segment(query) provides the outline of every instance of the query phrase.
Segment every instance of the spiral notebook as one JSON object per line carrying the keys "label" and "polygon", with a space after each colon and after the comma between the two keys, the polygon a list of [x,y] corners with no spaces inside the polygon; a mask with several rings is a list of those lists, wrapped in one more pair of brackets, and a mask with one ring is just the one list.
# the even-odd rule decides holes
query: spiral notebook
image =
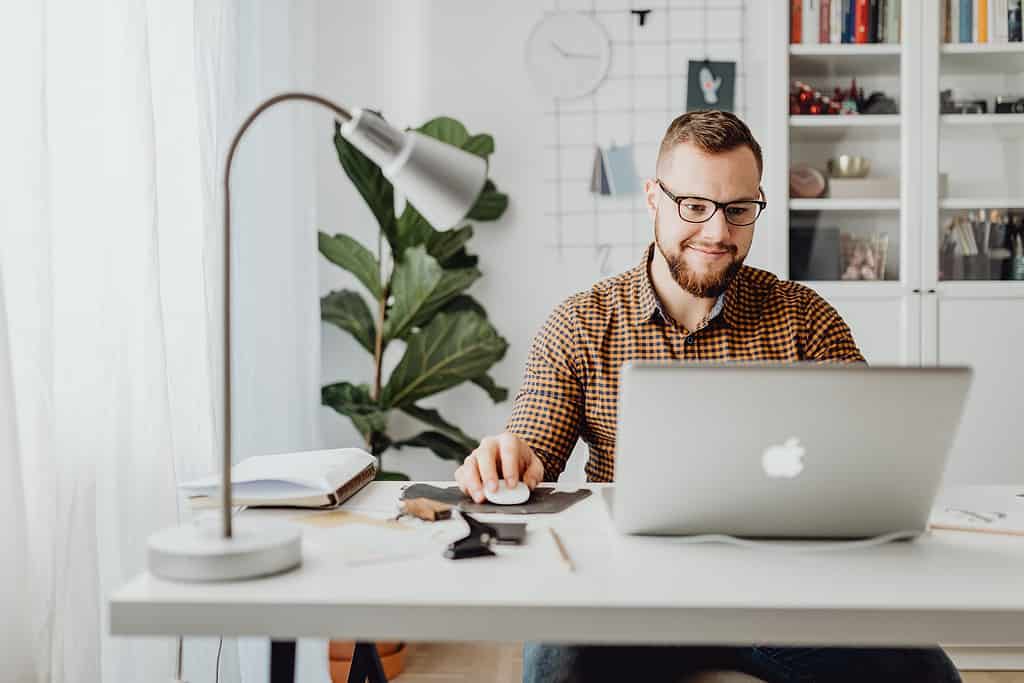
{"label": "spiral notebook", "polygon": [[[249,457],[231,468],[232,504],[254,507],[281,507],[330,508],[341,504],[374,479],[377,471],[376,458],[361,449],[350,448],[287,453]],[[217,474],[179,485],[194,508],[212,507],[220,504],[221,475]]]}

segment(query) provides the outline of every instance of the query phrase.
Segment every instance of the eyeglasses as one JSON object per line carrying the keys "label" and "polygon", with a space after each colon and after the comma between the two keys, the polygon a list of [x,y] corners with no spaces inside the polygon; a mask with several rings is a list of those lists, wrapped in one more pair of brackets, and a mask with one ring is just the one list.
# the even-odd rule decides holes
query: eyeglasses
{"label": "eyeglasses", "polygon": [[757,219],[768,203],[762,200],[739,200],[721,203],[707,198],[692,196],[677,196],[667,189],[659,178],[658,185],[667,196],[677,205],[679,217],[686,222],[695,223],[703,223],[709,221],[720,208],[726,220],[732,226],[743,227],[752,225]]}

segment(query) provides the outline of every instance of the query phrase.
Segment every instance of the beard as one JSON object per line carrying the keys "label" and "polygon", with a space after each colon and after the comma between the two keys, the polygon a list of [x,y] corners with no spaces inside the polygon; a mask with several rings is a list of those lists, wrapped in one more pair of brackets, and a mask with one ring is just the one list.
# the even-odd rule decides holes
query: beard
{"label": "beard", "polygon": [[[655,223],[655,240],[656,246],[666,261],[673,278],[680,287],[697,298],[716,298],[723,294],[742,267],[744,258],[738,257],[737,246],[718,243],[713,244],[691,239],[680,243],[676,251],[669,251],[661,237],[657,217]],[[727,250],[731,258],[725,265],[711,268],[704,272],[697,272],[688,265],[684,257],[684,252],[688,245],[696,246],[717,251]]]}

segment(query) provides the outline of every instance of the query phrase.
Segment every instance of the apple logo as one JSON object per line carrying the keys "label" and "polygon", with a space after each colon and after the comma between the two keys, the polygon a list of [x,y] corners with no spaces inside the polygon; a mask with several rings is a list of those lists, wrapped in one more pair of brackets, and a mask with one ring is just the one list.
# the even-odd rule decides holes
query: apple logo
{"label": "apple logo", "polygon": [[790,437],[781,445],[770,446],[764,452],[762,458],[762,464],[765,474],[771,478],[785,478],[792,479],[799,475],[804,469],[803,459],[806,451],[797,437]]}

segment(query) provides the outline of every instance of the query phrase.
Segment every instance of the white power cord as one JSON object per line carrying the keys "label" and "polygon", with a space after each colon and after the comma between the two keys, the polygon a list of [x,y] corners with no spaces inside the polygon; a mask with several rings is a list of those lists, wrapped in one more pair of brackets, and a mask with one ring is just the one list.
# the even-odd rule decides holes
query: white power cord
{"label": "white power cord", "polygon": [[859,549],[883,545],[891,542],[915,539],[923,532],[915,530],[902,530],[864,539],[846,541],[828,542],[815,541],[795,543],[770,540],[751,540],[728,535],[706,534],[682,537],[677,540],[682,544],[722,543],[750,549],[772,552],[803,553],[828,552]]}

